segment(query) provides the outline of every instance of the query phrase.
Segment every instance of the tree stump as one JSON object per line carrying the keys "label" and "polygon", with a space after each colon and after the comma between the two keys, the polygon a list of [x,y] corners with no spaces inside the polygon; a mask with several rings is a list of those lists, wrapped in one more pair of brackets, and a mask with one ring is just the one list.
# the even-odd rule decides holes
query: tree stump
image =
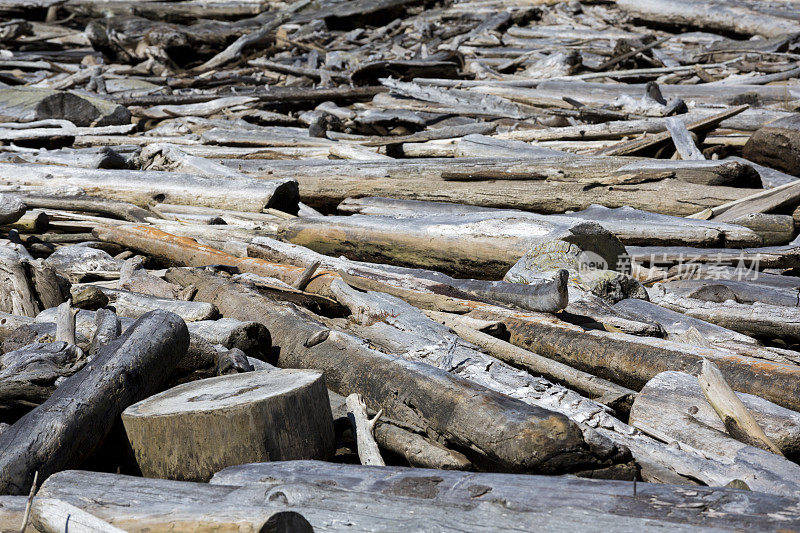
{"label": "tree stump", "polygon": [[298,370],[275,370],[227,375],[186,383],[130,406],[121,416],[140,468],[145,476],[183,480],[207,481],[216,472],[228,466],[261,461],[301,459],[328,459],[334,451],[333,421],[324,380],[321,372]]}

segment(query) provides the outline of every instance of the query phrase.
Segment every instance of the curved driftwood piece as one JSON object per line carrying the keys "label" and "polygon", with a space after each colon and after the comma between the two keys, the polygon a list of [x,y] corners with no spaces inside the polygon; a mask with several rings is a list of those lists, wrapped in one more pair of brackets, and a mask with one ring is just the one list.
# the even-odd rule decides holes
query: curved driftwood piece
{"label": "curved driftwood piece", "polygon": [[78,187],[93,196],[126,202],[142,207],[163,202],[259,212],[266,208],[274,208],[293,213],[297,211],[298,193],[297,182],[292,179],[258,180],[244,177],[235,180],[234,187],[230,177],[223,178],[171,172],[89,169],[79,169],[59,166],[0,163],[15,178],[0,180],[0,184],[17,186]]}
{"label": "curved driftwood piece", "polygon": [[[38,497],[60,499],[128,531],[169,529],[180,533],[202,529],[258,529],[274,512],[299,509],[314,528],[330,531],[430,531],[432,524],[443,533],[478,529],[493,530],[561,530],[610,530],[633,533],[658,525],[673,531],[755,529],[775,532],[796,526],[800,521],[792,498],[731,489],[639,484],[634,499],[631,482],[469,473],[327,464],[328,472],[310,471],[310,479],[333,480],[344,488],[303,480],[303,472],[311,468],[305,461],[298,470],[296,463],[267,463],[276,468],[277,483],[236,486],[149,479],[102,473],[67,471],[52,476],[43,484]],[[299,477],[296,481],[280,480],[292,476],[287,467]],[[364,469],[377,474],[357,474]],[[495,498],[510,504],[497,505]]]}
{"label": "curved driftwood piece", "polygon": [[698,380],[704,395],[719,417],[732,437],[749,445],[757,447],[782,456],[781,452],[765,433],[753,415],[726,382],[717,366],[704,358]]}
{"label": "curved driftwood piece", "polygon": [[371,420],[368,416],[365,403],[357,393],[352,393],[346,399],[346,404],[348,412],[348,418],[351,424],[352,430],[355,436],[357,451],[362,465],[369,465],[384,466],[385,462],[382,458],[374,435],[375,427],[383,411],[379,411]]}
{"label": "curved driftwood piece", "polygon": [[183,384],[134,404],[122,412],[122,419],[138,463],[144,476],[171,479],[206,481],[215,472],[227,466],[255,461],[301,459],[328,459],[334,452],[334,430],[327,393],[321,373],[303,370],[271,370],[220,376]]}
{"label": "curved driftwood piece", "polygon": [[130,203],[89,196],[59,197],[25,193],[22,197],[28,206],[32,208],[67,210],[94,213],[105,216],[109,216],[132,222],[144,223],[149,218],[157,218],[156,214]]}
{"label": "curved driftwood piece", "polygon": [[110,431],[120,413],[128,406],[156,392],[163,384],[188,347],[188,332],[182,320],[176,315],[162,311],[154,311],[140,318],[124,335],[101,350],[94,359],[75,374],[64,381],[47,401],[23,417],[0,436],[0,491],[11,494],[25,493],[30,487],[33,475],[37,471],[44,478],[58,471],[80,463],[91,454]]}
{"label": "curved driftwood piece", "polygon": [[193,284],[198,288],[197,299],[215,303],[224,315],[239,319],[260,321],[270,330],[275,344],[281,347],[278,364],[285,367],[318,369],[324,371],[327,385],[339,394],[359,393],[372,409],[383,409],[389,416],[410,427],[422,428],[426,433],[442,437],[458,449],[481,455],[504,468],[516,471],[544,471],[585,470],[600,467],[599,462],[583,440],[580,429],[563,415],[523,403],[422,363],[408,361],[370,349],[359,339],[330,329],[292,307],[271,300],[246,287],[199,270],[170,269],[166,276],[169,281],[183,285]]}
{"label": "curved driftwood piece", "polygon": [[[692,384],[686,385],[686,381],[670,372],[660,374],[654,378],[655,383],[645,387],[635,401],[631,413],[631,422],[633,426],[649,434],[656,434],[668,443],[676,442],[678,447],[697,450],[712,460],[720,461],[726,468],[729,481],[736,479],[743,481],[750,489],[784,495],[795,495],[800,488],[800,466],[779,455],[738,441],[719,428],[722,423],[717,420],[708,425],[702,420],[708,416],[698,416],[702,410],[716,415],[704,397],[698,385]],[[758,404],[760,399],[753,397],[752,403]],[[797,413],[792,412],[795,424]]]}
{"label": "curved driftwood piece", "polygon": [[62,533],[66,531],[77,533],[125,533],[123,529],[118,528],[99,518],[75,506],[56,499],[34,498],[31,510],[31,522],[36,529],[43,533]]}

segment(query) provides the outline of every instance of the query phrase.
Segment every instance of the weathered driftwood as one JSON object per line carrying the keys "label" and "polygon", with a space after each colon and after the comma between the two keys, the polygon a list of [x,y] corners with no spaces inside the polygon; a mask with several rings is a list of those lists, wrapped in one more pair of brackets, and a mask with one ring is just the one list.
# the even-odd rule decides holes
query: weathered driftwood
{"label": "weathered driftwood", "polygon": [[483,307],[470,313],[473,318],[502,322],[510,335],[510,342],[516,345],[635,390],[640,389],[650,379],[660,372],[668,370],[699,370],[703,358],[707,358],[719,366],[726,379],[734,389],[756,395],[788,408],[795,409],[800,408],[800,404],[797,400],[796,381],[800,365],[773,362],[737,354],[731,351],[699,347],[662,339],[635,336],[617,332],[600,331],[581,327],[548,315]]}
{"label": "weathered driftwood", "polygon": [[387,450],[400,456],[407,461],[409,465],[416,467],[450,470],[474,470],[474,465],[466,456],[416,432],[401,427],[393,423],[388,423],[384,421],[379,421],[375,428],[375,439],[381,449]]}
{"label": "weathered driftwood", "polygon": [[[652,427],[658,427],[659,410],[663,409],[699,423],[720,433],[727,433],[725,425],[703,394],[697,377],[677,371],[669,371],[660,373],[650,380],[637,396],[637,407],[634,413],[634,426],[637,418],[652,414],[653,418],[641,418]],[[736,395],[750,412],[769,439],[788,457],[795,458],[800,452],[800,413],[779,406],[760,397],[749,394],[737,392]],[[692,429],[691,425],[679,425],[674,430],[681,428],[681,437],[676,435],[676,439],[696,447],[707,449],[713,453],[725,453],[721,450],[714,451],[712,444],[704,445],[700,436],[691,436]],[[651,405],[649,409],[641,409],[646,405]]]}
{"label": "weathered driftwood", "polygon": [[777,210],[788,206],[793,208],[800,200],[800,184],[793,182],[789,182],[770,189],[758,191],[738,199],[693,214],[688,217],[702,219],[711,218],[723,221],[732,221],[742,216],[754,213],[762,213]]}
{"label": "weathered driftwood", "polygon": [[356,439],[356,446],[361,464],[366,465],[384,466],[385,462],[381,456],[374,434],[376,425],[383,411],[379,411],[371,420],[367,413],[366,405],[357,393],[352,393],[346,399],[346,404],[351,427]]}
{"label": "weathered driftwood", "polygon": [[95,313],[95,329],[91,339],[89,354],[93,356],[98,353],[100,349],[121,335],[121,322],[115,313],[107,309],[98,309]]}
{"label": "weathered driftwood", "polygon": [[[218,315],[216,308],[208,303],[160,298],[128,291],[100,287],[102,291],[109,299],[110,304],[114,306],[117,314],[122,317],[137,318],[152,310],[161,309],[178,315],[185,321],[189,322],[213,319]],[[82,290],[83,285],[77,284],[72,287],[73,293]]]}
{"label": "weathered driftwood", "polygon": [[[118,415],[129,405],[153,393],[164,383],[172,368],[185,353],[188,346],[188,333],[182,320],[175,315],[161,311],[155,311],[142,317],[119,339],[107,346],[78,372],[63,382],[47,401],[23,417],[0,436],[0,447],[3,451],[0,461],[0,488],[4,493],[21,494],[29,490],[34,471],[46,477],[60,470],[79,464],[91,454],[110,431]],[[120,387],[121,382],[129,385]]]}
{"label": "weathered driftwood", "polygon": [[764,432],[752,414],[726,382],[718,368],[711,362],[704,360],[698,378],[702,391],[708,401],[720,418],[731,436],[749,445],[758,447],[779,455],[784,455],[780,451]]}
{"label": "weathered driftwood", "polygon": [[103,250],[89,246],[73,245],[59,248],[45,259],[45,263],[56,270],[60,274],[72,282],[79,282],[85,278],[102,277],[107,274],[118,275],[122,263]]}
{"label": "weathered driftwood", "polygon": [[83,367],[85,360],[82,350],[74,345],[63,342],[53,342],[53,337],[46,339],[47,343],[34,342],[0,356],[0,411],[12,412],[11,421],[16,417],[12,415],[24,412],[46,401],[55,390],[57,380],[71,376]]}
{"label": "weathered driftwood", "polygon": [[705,249],[679,246],[662,247],[654,246],[630,246],[626,249],[632,261],[642,264],[681,265],[688,267],[704,263],[711,264],[718,268],[733,267],[746,269],[750,268],[754,271],[772,268],[785,269],[800,267],[800,247],[791,243],[786,245],[736,249],[728,248],[709,248]]}
{"label": "weathered driftwood", "polygon": [[263,324],[253,321],[244,322],[227,317],[216,320],[189,322],[187,326],[190,333],[202,337],[212,344],[221,345],[229,349],[237,348],[243,351],[246,355],[261,358],[270,353],[272,343],[269,331]]}
{"label": "weathered driftwood", "polygon": [[[281,482],[271,485],[255,484],[236,486],[144,479],[111,474],[70,471],[54,475],[41,487],[40,497],[59,498],[123,529],[137,531],[169,528],[177,532],[228,527],[257,529],[276,511],[300,509],[316,531],[321,528],[334,531],[428,531],[432,527],[443,532],[471,529],[586,529],[611,529],[627,533],[658,524],[676,531],[696,531],[698,527],[753,528],[775,531],[794,526],[796,514],[791,498],[730,489],[646,484],[637,485],[637,497],[633,499],[631,482],[596,481],[554,477],[514,478],[495,474],[485,475],[433,471],[403,472],[395,484],[385,479],[399,471],[397,467],[384,467],[386,473],[360,481],[359,477],[336,475],[337,484],[346,482],[345,489],[300,480]],[[504,506],[491,503],[494,498],[517,503]],[[332,479],[330,474],[309,473],[321,480]],[[296,463],[269,463],[281,467]],[[459,482],[475,477],[475,483]],[[278,477],[292,475],[275,472]],[[383,512],[375,514],[375,505]]]}
{"label": "weathered driftwood", "polygon": [[[541,213],[562,213],[566,211],[584,209],[593,204],[615,207],[629,206],[658,213],[684,216],[755,193],[752,189],[691,183],[665,176],[664,169],[658,169],[659,179],[652,180],[646,175],[637,177],[634,170],[612,174],[623,165],[602,172],[588,173],[585,161],[559,158],[543,163],[526,159],[489,158],[471,159],[423,158],[388,161],[237,161],[235,167],[248,174],[265,178],[296,178],[302,190],[301,201],[315,208],[332,209],[347,197],[384,196],[402,199],[457,202],[488,207],[525,209]],[[584,177],[578,180],[543,179],[543,172],[561,173],[566,164]],[[479,187],[472,181],[444,181],[442,172],[457,173],[452,176],[480,176],[483,180]],[[539,176],[539,179],[503,180],[496,176],[517,174]],[[631,182],[625,182],[633,174]]]}
{"label": "weathered driftwood", "polygon": [[573,389],[604,404],[627,411],[635,395],[634,391],[563,364],[518,347],[480,331],[481,323],[445,313],[428,311],[428,316],[450,328],[463,339],[480,347],[495,357],[512,365],[522,368]]}
{"label": "weathered driftwood", "polygon": [[32,186],[62,186],[79,187],[91,195],[107,199],[127,202],[143,207],[156,203],[166,202],[259,212],[266,208],[277,208],[291,213],[297,211],[298,191],[296,181],[292,179],[258,180],[244,177],[236,180],[236,187],[231,187],[231,178],[208,177],[172,172],[91,169],[80,169],[43,165],[24,165],[0,163],[0,168],[7,173],[13,172],[15,178],[0,180],[3,185]]}
{"label": "weathered driftwood", "polygon": [[0,247],[0,270],[3,280],[0,286],[0,311],[13,314],[34,317],[40,309],[23,264],[24,257],[14,250],[4,247]]}
{"label": "weathered driftwood", "polygon": [[0,225],[5,225],[14,223],[23,216],[28,208],[28,205],[16,196],[5,194],[0,194]]}
{"label": "weathered driftwood", "polygon": [[800,157],[800,124],[797,114],[772,122],[760,129],[751,136],[743,149],[743,157],[750,160],[796,175],[798,174],[797,163]]}
{"label": "weathered driftwood", "polygon": [[324,381],[320,373],[301,370],[277,370],[226,375],[183,384],[129,406],[121,416],[138,463],[145,477],[205,481],[215,472],[227,466],[254,461],[300,459],[326,459],[332,455],[334,442],[333,425]]}
{"label": "weathered driftwood", "polygon": [[66,531],[72,531],[82,533],[125,533],[122,529],[113,526],[107,522],[92,515],[75,506],[57,499],[35,498],[31,510],[31,522],[36,529],[43,533],[60,533]]}
{"label": "weathered driftwood", "polygon": [[[723,244],[734,246],[761,244],[753,229],[744,229],[738,225],[657,214],[625,207],[610,209],[595,204],[586,209],[563,216],[597,222],[613,233],[626,245],[685,245],[690,243],[694,246],[703,247]],[[493,212],[503,219],[504,226],[510,228],[513,224],[524,223],[526,219],[541,220],[558,220],[562,216],[542,215],[522,211],[502,210],[468,205],[373,197],[345,199],[337,208],[340,212],[370,215],[393,216],[400,218],[421,217],[431,215],[463,214],[478,212]],[[791,241],[790,237],[783,242]]]}
{"label": "weathered driftwood", "polygon": [[0,90],[0,121],[30,122],[45,119],[59,119],[68,120],[77,126],[100,126],[130,123],[130,113],[125,107],[100,98],[79,94],[75,92],[26,87],[8,87]]}
{"label": "weathered driftwood", "polygon": [[[745,482],[751,489],[786,495],[797,494],[799,466],[778,455],[740,442],[719,429],[721,421],[708,425],[694,416],[702,409],[714,411],[704,398],[699,386],[687,385],[688,380],[672,376],[679,373],[664,373],[656,377],[652,386],[648,385],[637,398],[631,412],[631,423],[646,433],[657,435],[668,442],[675,441],[680,448],[695,448],[710,458],[720,459],[727,464],[729,480],[739,479]],[[757,405],[758,398],[752,398]]]}
{"label": "weathered driftwood", "polygon": [[519,259],[521,252],[540,242],[558,240],[575,244],[585,251],[597,254],[614,267],[625,249],[614,236],[597,224],[564,220],[524,219],[525,233],[521,232],[520,224],[508,231],[493,213],[474,213],[448,216],[435,215],[430,217],[411,219],[372,216],[326,217],[322,219],[299,219],[283,222],[278,235],[283,239],[327,255],[343,254],[356,260],[429,268],[471,277],[498,279]]}
{"label": "weathered driftwood", "polygon": [[[412,427],[422,428],[429,434],[441,436],[460,450],[468,449],[511,470],[540,471],[558,471],[567,466],[578,470],[596,468],[597,460],[585,446],[579,428],[565,417],[504,396],[422,363],[416,363],[369,349],[354,337],[330,329],[290,307],[276,303],[247,288],[196,270],[170,269],[167,280],[182,284],[194,284],[198,289],[196,299],[214,302],[224,315],[243,320],[257,320],[268,326],[275,344],[280,346],[279,365],[323,370],[328,387],[341,394],[359,393],[372,408],[382,408],[389,416]],[[347,364],[340,364],[343,353],[347,353]],[[497,438],[503,434],[508,435],[508,441]]]}
{"label": "weathered driftwood", "polygon": [[[782,338],[790,340],[800,339],[800,311],[795,307],[789,307],[758,302],[742,304],[735,301],[735,293],[727,286],[710,284],[705,287],[696,290],[688,295],[668,291],[666,287],[655,285],[649,292],[652,302],[667,308],[747,335],[764,338]],[[708,295],[697,294],[705,289]]]}

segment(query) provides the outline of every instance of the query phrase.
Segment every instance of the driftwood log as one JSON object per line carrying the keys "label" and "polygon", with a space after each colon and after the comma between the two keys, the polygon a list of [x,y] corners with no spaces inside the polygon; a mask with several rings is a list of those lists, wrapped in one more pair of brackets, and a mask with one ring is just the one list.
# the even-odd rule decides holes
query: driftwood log
{"label": "driftwood log", "polygon": [[0,490],[5,493],[22,494],[28,491],[35,471],[44,478],[60,470],[81,464],[99,445],[110,431],[119,414],[131,404],[157,391],[168,377],[171,369],[186,352],[188,345],[188,333],[182,320],[175,315],[161,311],[154,311],[140,318],[124,335],[101,350],[90,363],[62,383],[49,399],[15,423],[11,428],[0,435],[0,481]]}

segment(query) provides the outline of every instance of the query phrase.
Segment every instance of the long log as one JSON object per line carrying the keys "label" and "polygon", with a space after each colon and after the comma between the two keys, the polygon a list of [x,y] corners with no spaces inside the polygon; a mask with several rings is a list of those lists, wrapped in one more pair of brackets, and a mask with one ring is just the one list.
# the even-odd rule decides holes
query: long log
{"label": "long log", "polygon": [[[692,531],[754,529],[774,532],[794,528],[800,521],[792,498],[731,489],[639,484],[634,498],[632,483],[548,477],[509,478],[425,470],[416,474],[393,467],[383,467],[378,473],[361,481],[366,474],[345,475],[346,469],[334,470],[337,485],[354,487],[342,489],[323,483],[294,481],[236,486],[147,479],[110,474],[75,471],[60,472],[45,482],[39,493],[41,497],[58,498],[130,532],[169,530],[177,532],[224,530],[258,530],[269,517],[280,511],[299,511],[317,531],[439,531],[443,533],[468,530],[609,530],[632,533],[659,526],[672,531]],[[331,479],[331,474],[315,474],[320,479]],[[277,470],[277,478],[292,476]],[[508,505],[494,503],[495,496]]]}
{"label": "long log", "polygon": [[282,239],[328,255],[343,255],[356,260],[428,268],[468,277],[500,279],[526,250],[539,243],[556,240],[575,244],[583,250],[597,254],[613,269],[624,254],[624,248],[616,237],[595,223],[577,222],[573,219],[523,219],[525,223],[507,229],[494,213],[480,213],[442,215],[411,219],[356,215],[345,217],[326,217],[322,219],[297,219],[284,222],[277,233]]}
{"label": "long log", "polygon": [[50,165],[28,165],[8,163],[0,163],[0,169],[5,175],[14,177],[0,180],[0,184],[17,186],[78,187],[93,196],[132,203],[140,207],[146,207],[153,203],[164,202],[260,212],[266,208],[274,208],[296,213],[298,197],[297,181],[290,179],[260,180],[241,178],[232,182],[230,178],[225,179],[170,172],[91,169],[80,169]]}
{"label": "long log", "polygon": [[493,211],[508,229],[517,223],[523,228],[526,220],[556,220],[566,218],[577,218],[598,223],[614,234],[626,245],[648,245],[653,246],[688,245],[703,247],[726,245],[731,246],[741,246],[760,245],[761,241],[754,231],[735,224],[668,216],[626,207],[611,209],[597,205],[566,215],[543,215],[517,210],[504,210],[460,204],[375,197],[345,199],[337,208],[342,213],[412,218],[433,215],[450,215]]}
{"label": "long log", "polygon": [[277,303],[245,287],[198,270],[169,269],[167,280],[183,285],[193,284],[199,289],[195,299],[214,303],[225,316],[261,322],[271,331],[275,345],[281,346],[278,365],[285,367],[314,368],[324,371],[327,385],[341,395],[358,392],[372,409],[382,408],[389,416],[413,427],[424,428],[429,434],[440,435],[462,449],[469,449],[508,469],[516,471],[554,471],[590,469],[597,467],[597,460],[585,446],[579,428],[562,415],[526,404],[469,382],[423,363],[412,362],[367,348],[355,337],[331,330],[292,307]]}
{"label": "long log", "polygon": [[[555,159],[543,162],[527,159],[487,158],[471,159],[425,158],[388,161],[267,161],[231,160],[223,162],[248,174],[265,179],[294,178],[299,182],[301,201],[322,211],[331,210],[347,197],[382,196],[414,200],[459,202],[480,206],[529,210],[541,213],[560,213],[584,209],[593,204],[615,207],[629,206],[658,213],[684,216],[740,198],[756,191],[735,187],[702,185],[675,178],[664,178],[664,168],[659,169],[661,178],[652,182],[652,173],[637,176],[635,171],[620,171],[626,163],[610,168],[605,166],[592,172],[585,159]],[[478,188],[472,181],[444,181],[442,173],[457,172],[461,175],[483,175],[485,179]],[[517,174],[540,178],[532,180],[497,180],[497,176]],[[568,179],[567,170],[581,173],[578,181]],[[554,178],[542,179],[552,173]],[[636,183],[624,183],[631,179]]]}
{"label": "long log", "polygon": [[80,465],[99,445],[108,434],[121,412],[130,405],[154,393],[164,384],[172,369],[186,352],[188,345],[188,332],[182,320],[175,315],[161,311],[154,311],[142,317],[121,337],[104,348],[81,370],[64,381],[48,400],[22,418],[0,436],[0,492],[11,494],[23,494],[29,490],[36,470],[43,479],[60,470]]}

